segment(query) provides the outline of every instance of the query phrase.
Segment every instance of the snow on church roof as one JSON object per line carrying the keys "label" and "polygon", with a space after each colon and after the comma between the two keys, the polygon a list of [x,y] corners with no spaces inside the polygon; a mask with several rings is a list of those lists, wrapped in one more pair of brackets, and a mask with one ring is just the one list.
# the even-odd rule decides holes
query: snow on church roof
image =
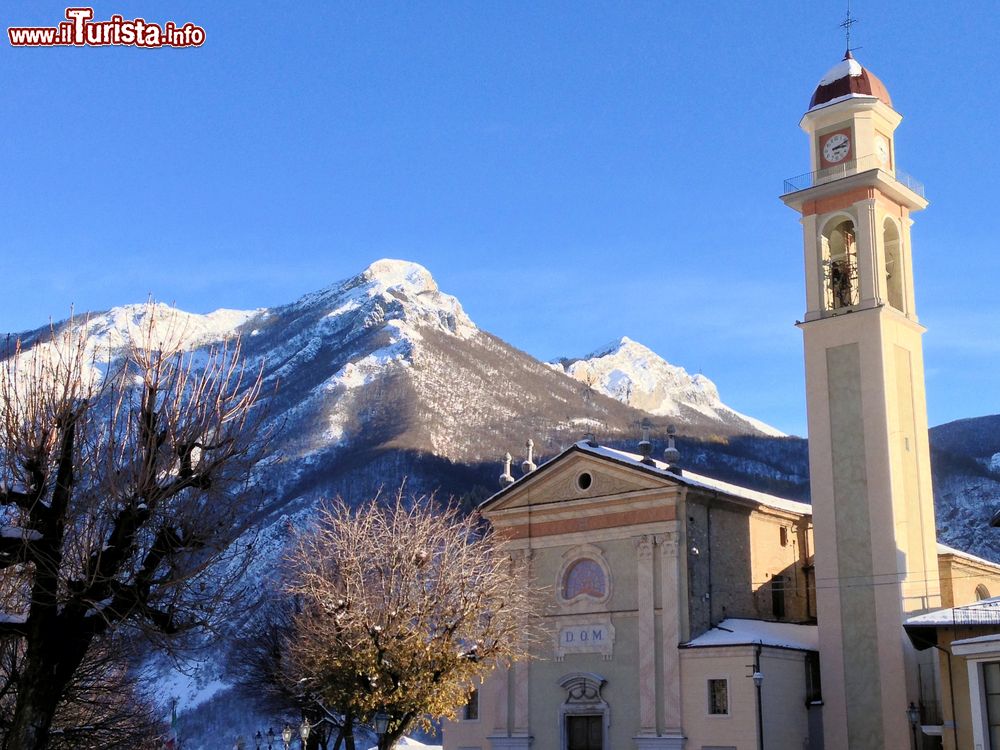
{"label": "snow on church roof", "polygon": [[694,473],[686,469],[680,474],[670,471],[669,465],[660,461],[652,460],[652,464],[642,463],[642,456],[624,451],[603,446],[592,446],[584,440],[575,444],[576,448],[591,454],[601,456],[668,476],[691,486],[714,490],[753,501],[775,509],[798,514],[808,515],[812,513],[811,505],[769,494]]}
{"label": "snow on church roof", "polygon": [[818,626],[737,618],[728,618],[706,632],[684,645],[685,648],[699,648],[758,644],[775,647],[814,651],[818,650]]}
{"label": "snow on church roof", "polygon": [[938,555],[944,555],[948,554],[983,565],[989,566],[995,568],[1000,567],[1000,564],[972,554],[968,552],[951,547],[942,543],[938,542],[937,547]]}
{"label": "snow on church roof", "polygon": [[936,610],[908,618],[904,624],[907,628],[916,627],[929,627],[964,625],[1000,625],[1000,597],[995,597],[964,605]]}
{"label": "snow on church roof", "polygon": [[863,97],[876,98],[892,108],[891,98],[884,84],[873,74],[858,63],[848,50],[843,60],[829,70],[820,80],[810,102],[809,111],[855,97]]}

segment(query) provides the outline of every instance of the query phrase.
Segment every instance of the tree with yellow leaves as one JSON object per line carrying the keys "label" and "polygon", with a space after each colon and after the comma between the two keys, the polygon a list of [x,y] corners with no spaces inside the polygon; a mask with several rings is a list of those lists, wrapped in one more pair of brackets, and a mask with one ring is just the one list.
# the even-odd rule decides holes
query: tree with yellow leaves
{"label": "tree with yellow leaves", "polygon": [[290,556],[293,577],[288,589],[299,601],[287,648],[303,691],[347,720],[348,750],[353,745],[352,724],[370,724],[380,712],[387,718],[387,730],[379,738],[379,750],[388,750],[405,732],[434,718],[451,717],[467,700],[473,685],[496,667],[526,657],[536,611],[536,596],[501,541],[475,514],[463,515],[454,507],[437,508],[432,500],[406,501],[401,490],[392,502],[382,504],[376,499],[355,508],[339,500],[321,510],[316,528],[300,537]]}

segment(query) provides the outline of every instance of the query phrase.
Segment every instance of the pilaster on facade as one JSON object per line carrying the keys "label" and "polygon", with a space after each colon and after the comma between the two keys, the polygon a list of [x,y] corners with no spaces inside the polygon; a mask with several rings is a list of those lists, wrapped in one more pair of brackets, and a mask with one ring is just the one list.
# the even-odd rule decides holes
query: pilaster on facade
{"label": "pilaster on facade", "polygon": [[641,733],[656,733],[656,667],[654,575],[653,564],[653,536],[643,535],[634,540],[637,554],[638,648],[639,666],[638,673],[640,729]]}
{"label": "pilaster on facade", "polygon": [[660,707],[664,731],[680,736],[682,710],[681,701],[681,682],[679,645],[681,641],[681,624],[680,611],[683,600],[679,589],[678,546],[679,532],[666,532],[653,538],[660,549],[660,576],[661,634],[659,651],[661,659]]}

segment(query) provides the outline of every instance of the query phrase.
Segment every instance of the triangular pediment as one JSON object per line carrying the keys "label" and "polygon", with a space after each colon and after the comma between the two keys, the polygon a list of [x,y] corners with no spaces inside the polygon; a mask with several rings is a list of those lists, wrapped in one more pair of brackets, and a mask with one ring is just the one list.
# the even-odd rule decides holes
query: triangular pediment
{"label": "triangular pediment", "polygon": [[683,484],[662,472],[624,463],[602,456],[571,448],[483,503],[482,509],[488,513],[540,505],[550,506],[555,503],[581,501],[649,493],[677,487]]}

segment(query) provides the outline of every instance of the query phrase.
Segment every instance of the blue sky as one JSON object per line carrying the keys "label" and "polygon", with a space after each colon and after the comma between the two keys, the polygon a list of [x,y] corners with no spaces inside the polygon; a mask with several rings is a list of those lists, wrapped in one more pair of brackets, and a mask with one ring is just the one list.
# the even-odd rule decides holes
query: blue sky
{"label": "blue sky", "polygon": [[[817,79],[843,55],[842,3],[764,2],[669,3],[505,2],[209,3],[123,0],[94,5],[98,21],[114,13],[156,21],[194,22],[206,29],[207,43],[198,49],[1,49],[3,137],[0,141],[0,244],[5,292],[0,298],[0,330],[27,330],[76,310],[101,309],[154,296],[192,311],[277,305],[356,273],[381,256],[423,263],[479,325],[540,358],[582,354],[625,334],[675,363],[713,378],[728,404],[789,431],[805,434],[801,335],[792,324],[804,311],[800,226],[796,214],[778,201],[783,178],[808,171],[807,139],[797,126]],[[854,2],[856,57],[884,81],[904,119],[895,139],[898,164],[926,184],[930,205],[913,227],[918,314],[928,327],[925,350],[931,423],[1000,412],[997,207],[1000,52],[996,43],[1000,6],[990,3],[871,2]],[[50,25],[62,20],[65,2],[4,2],[3,25]]]}

